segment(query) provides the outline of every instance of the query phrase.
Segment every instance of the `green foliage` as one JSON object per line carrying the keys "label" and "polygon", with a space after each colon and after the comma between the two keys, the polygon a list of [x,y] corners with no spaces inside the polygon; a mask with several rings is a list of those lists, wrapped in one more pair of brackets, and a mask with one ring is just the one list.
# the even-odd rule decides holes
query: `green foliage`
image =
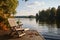
{"label": "green foliage", "polygon": [[0,15],[0,22],[2,22],[4,20]]}
{"label": "green foliage", "polygon": [[11,14],[12,12],[12,15],[14,11],[15,13],[15,10],[18,4],[18,0],[1,0],[0,3],[0,9],[3,10],[3,13],[10,13]]}
{"label": "green foliage", "polygon": [[39,16],[37,12],[36,15],[37,20]]}
{"label": "green foliage", "polygon": [[9,24],[7,18],[8,20],[8,18],[11,14],[15,14],[16,12],[16,10],[15,10],[18,5],[18,0],[0,0],[0,22],[4,22],[2,23],[8,27],[9,27]]}
{"label": "green foliage", "polygon": [[[51,9],[50,8],[46,10],[39,11],[38,14],[36,14],[36,19],[38,19],[39,21],[44,21],[49,23],[54,23],[54,22],[60,23],[60,6],[59,5],[57,9],[53,7]],[[38,16],[37,16],[38,15]]]}
{"label": "green foliage", "polygon": [[56,13],[56,9],[54,7],[50,9],[52,10],[50,11],[51,13],[51,15],[55,15]]}
{"label": "green foliage", "polygon": [[59,5],[56,13],[56,18],[58,19],[55,19],[59,22],[57,23],[60,23],[60,7]]}

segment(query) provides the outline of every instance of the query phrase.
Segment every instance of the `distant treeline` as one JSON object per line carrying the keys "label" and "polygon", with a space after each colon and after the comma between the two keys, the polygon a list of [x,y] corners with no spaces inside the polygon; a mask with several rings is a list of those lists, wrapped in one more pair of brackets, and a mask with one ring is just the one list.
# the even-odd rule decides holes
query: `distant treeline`
{"label": "distant treeline", "polygon": [[15,18],[35,18],[37,16],[30,15],[28,16],[15,16]]}
{"label": "distant treeline", "polygon": [[43,21],[52,22],[56,21],[60,22],[60,7],[59,5],[57,9],[53,7],[46,10],[39,11],[36,15],[36,20]]}

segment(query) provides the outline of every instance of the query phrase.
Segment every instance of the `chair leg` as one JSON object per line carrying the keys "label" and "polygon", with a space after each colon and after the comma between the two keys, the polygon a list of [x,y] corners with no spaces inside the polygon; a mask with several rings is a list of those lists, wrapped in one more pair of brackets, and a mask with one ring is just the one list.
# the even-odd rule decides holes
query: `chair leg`
{"label": "chair leg", "polygon": [[9,36],[14,36],[15,34],[14,30],[13,32],[12,30],[9,34]]}
{"label": "chair leg", "polygon": [[19,34],[17,30],[16,33],[17,37],[19,37]]}
{"label": "chair leg", "polygon": [[9,34],[10,37],[12,33],[12,30]]}

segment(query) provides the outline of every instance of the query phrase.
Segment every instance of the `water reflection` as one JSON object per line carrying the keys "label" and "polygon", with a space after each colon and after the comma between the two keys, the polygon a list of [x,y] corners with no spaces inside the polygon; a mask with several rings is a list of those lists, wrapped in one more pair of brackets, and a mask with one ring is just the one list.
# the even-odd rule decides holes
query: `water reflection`
{"label": "water reflection", "polygon": [[31,21],[33,21],[33,19],[31,18],[28,19]]}
{"label": "water reflection", "polygon": [[[43,26],[45,27],[46,25],[47,29],[45,32],[45,33],[42,34],[48,33],[46,34],[53,35],[51,34],[56,35],[56,34],[60,35],[60,21],[56,21],[58,20],[54,21],[54,23],[45,21],[41,21],[36,19],[36,23],[40,24],[38,25],[40,26],[44,27]],[[44,26],[44,24],[45,24],[45,25]]]}

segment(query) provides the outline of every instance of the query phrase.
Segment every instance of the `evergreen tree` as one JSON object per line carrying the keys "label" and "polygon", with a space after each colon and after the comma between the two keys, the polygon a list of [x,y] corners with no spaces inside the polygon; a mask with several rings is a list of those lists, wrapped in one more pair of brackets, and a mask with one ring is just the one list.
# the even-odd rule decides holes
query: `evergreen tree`
{"label": "evergreen tree", "polygon": [[58,21],[60,21],[60,7],[59,5],[57,11],[56,16]]}

